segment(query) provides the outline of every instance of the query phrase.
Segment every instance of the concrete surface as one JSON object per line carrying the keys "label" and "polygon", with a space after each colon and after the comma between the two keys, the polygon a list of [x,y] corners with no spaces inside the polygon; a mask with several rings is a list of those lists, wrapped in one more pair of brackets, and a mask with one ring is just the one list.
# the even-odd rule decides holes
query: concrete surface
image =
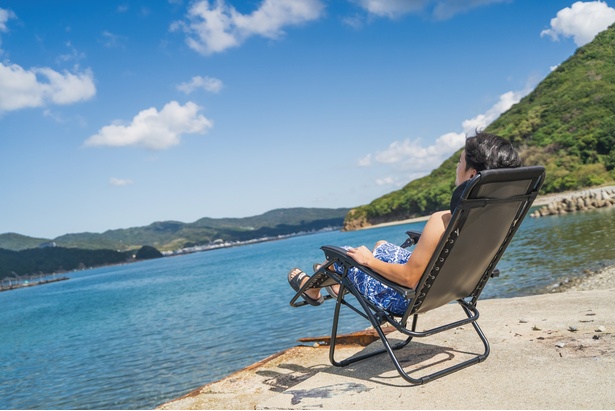
{"label": "concrete surface", "polygon": [[[181,398],[162,405],[159,409],[615,409],[615,287],[607,290],[572,291],[516,298],[479,301],[480,316],[479,323],[491,344],[491,355],[483,362],[420,386],[412,386],[399,376],[389,357],[385,354],[342,368],[332,366],[328,359],[328,347],[298,346],[273,356],[219,381],[207,385]],[[415,340],[400,352],[399,358],[406,369],[429,373],[440,367],[462,360],[470,353],[482,352],[482,344],[469,325],[439,335]],[[462,312],[455,303],[420,316],[418,329]],[[338,358],[376,348],[381,344],[379,340],[366,347],[351,345],[340,348]],[[391,338],[401,337],[392,332]]]}

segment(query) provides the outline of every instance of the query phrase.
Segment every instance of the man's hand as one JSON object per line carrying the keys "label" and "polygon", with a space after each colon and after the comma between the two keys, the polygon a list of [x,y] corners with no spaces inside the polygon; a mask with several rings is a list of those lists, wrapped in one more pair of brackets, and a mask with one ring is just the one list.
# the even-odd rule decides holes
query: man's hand
{"label": "man's hand", "polygon": [[350,257],[360,264],[369,267],[371,262],[375,258],[370,250],[365,246],[360,247],[351,249],[347,252]]}

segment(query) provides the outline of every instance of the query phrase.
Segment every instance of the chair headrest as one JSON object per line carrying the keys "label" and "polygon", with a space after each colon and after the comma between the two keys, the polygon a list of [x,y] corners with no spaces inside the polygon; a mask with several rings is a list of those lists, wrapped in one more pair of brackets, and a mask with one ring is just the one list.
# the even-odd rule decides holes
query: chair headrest
{"label": "chair headrest", "polygon": [[456,188],[453,192],[450,202],[450,209],[451,213],[454,213],[454,211],[458,204],[461,198],[461,196],[466,187],[467,187],[469,180],[466,180],[458,186]]}

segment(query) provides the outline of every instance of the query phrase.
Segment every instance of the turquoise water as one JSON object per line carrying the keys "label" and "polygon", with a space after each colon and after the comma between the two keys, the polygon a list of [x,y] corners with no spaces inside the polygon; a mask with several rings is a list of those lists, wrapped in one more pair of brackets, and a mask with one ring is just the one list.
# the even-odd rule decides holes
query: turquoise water
{"label": "turquoise water", "polygon": [[[308,270],[312,263],[322,259],[321,244],[371,245],[380,238],[401,244],[406,230],[422,228],[424,222],[347,233],[327,232],[276,241],[72,273],[68,281],[0,293],[0,409],[135,409],[152,408],[291,346],[296,345],[297,338],[329,334],[333,303],[317,307],[291,308],[288,303],[293,294],[286,281],[286,274],[294,265]],[[483,297],[509,297],[536,293],[558,281],[601,266],[615,264],[615,208],[584,213],[526,220],[499,265],[502,275],[487,285]],[[355,331],[368,325],[348,312],[343,332]]]}

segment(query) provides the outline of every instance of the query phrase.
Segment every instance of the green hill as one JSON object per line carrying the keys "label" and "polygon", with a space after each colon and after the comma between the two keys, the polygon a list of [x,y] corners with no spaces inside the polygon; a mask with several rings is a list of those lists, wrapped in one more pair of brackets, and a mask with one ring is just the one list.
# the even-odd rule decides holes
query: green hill
{"label": "green hill", "polygon": [[32,248],[17,251],[0,248],[0,279],[4,284],[4,279],[25,280],[45,274],[58,273],[96,267],[111,264],[118,264],[163,257],[160,251],[150,246],[144,246],[136,251],[121,252],[112,250],[100,249],[96,250],[75,248],[54,247]]}
{"label": "green hill", "polygon": [[[615,24],[597,35],[592,42],[576,50],[575,54],[550,73],[534,90],[487,127],[485,131],[500,135],[511,140],[520,153],[525,165],[544,165],[548,173],[541,193],[548,193],[579,189],[613,182],[615,178]],[[369,204],[351,210],[345,219],[344,229],[349,230],[380,223],[425,215],[437,210],[447,208],[451,192],[454,186],[454,176],[459,150],[429,175],[411,182],[401,189],[377,199]]]}
{"label": "green hill", "polygon": [[226,218],[222,219],[202,218],[193,223],[184,223],[177,221],[156,222],[147,226],[113,230],[100,233],[82,233],[66,234],[52,240],[28,237],[19,234],[9,233],[0,235],[0,249],[4,249],[17,251],[37,247],[43,243],[52,241],[59,247],[89,249],[128,250],[137,249],[144,245],[148,245],[163,251],[208,244],[217,240],[228,241],[246,241],[268,237],[320,230],[330,227],[341,227],[348,209],[294,208],[273,210],[258,216],[242,218]]}
{"label": "green hill", "polygon": [[16,251],[40,247],[40,245],[50,241],[49,239],[37,238],[27,236],[15,233],[6,233],[0,235],[0,249],[8,249]]}
{"label": "green hill", "polygon": [[128,261],[129,257],[126,253],[122,253],[110,250],[86,250],[73,248],[51,247],[45,248],[35,248],[17,251],[0,249],[0,280],[9,277],[17,277],[35,275],[41,273],[47,274],[55,272],[61,272],[100,266],[102,265],[122,263]]}

